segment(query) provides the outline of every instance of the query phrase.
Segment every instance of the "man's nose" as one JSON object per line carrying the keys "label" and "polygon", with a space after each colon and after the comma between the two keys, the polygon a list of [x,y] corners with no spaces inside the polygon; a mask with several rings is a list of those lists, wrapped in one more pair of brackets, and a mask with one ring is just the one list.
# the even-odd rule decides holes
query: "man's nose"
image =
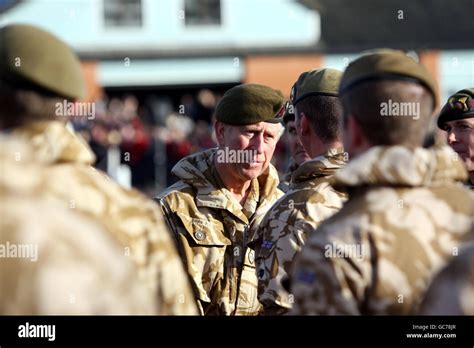
{"label": "man's nose", "polygon": [[257,151],[258,154],[264,153],[264,139],[263,134],[259,134],[259,135],[254,137],[254,140],[253,149]]}
{"label": "man's nose", "polygon": [[457,138],[455,132],[451,131],[449,131],[447,135],[447,140],[450,145],[456,142],[457,142]]}
{"label": "man's nose", "polygon": [[297,146],[301,147],[302,149],[303,147],[301,140],[299,136],[296,136],[296,142]]}

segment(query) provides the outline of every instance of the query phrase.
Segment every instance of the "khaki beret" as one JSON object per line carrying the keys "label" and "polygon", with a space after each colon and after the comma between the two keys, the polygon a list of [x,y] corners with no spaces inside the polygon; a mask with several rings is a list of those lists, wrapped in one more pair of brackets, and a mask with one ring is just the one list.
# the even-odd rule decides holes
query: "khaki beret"
{"label": "khaki beret", "polygon": [[217,121],[232,125],[248,125],[258,123],[263,121],[273,123],[281,122],[286,109],[286,101],[281,91],[263,85],[255,84],[243,84],[232,88],[227,91],[217,105],[215,113]]}
{"label": "khaki beret", "polygon": [[303,72],[293,86],[290,95],[290,100],[294,106],[306,97],[319,95],[326,96],[339,96],[339,87],[342,76],[342,72],[335,69],[325,68],[327,69],[319,69]]}
{"label": "khaki beret", "polygon": [[339,91],[341,95],[355,86],[367,81],[382,80],[402,80],[411,81],[423,85],[433,95],[435,106],[437,102],[437,90],[435,81],[425,67],[401,51],[387,49],[383,49],[362,56],[350,63],[343,75]]}
{"label": "khaki beret", "polygon": [[38,89],[43,92],[71,99],[81,99],[85,93],[85,86],[80,61],[71,48],[55,36],[35,26],[16,24],[0,27],[0,80],[19,88]]}
{"label": "khaki beret", "polygon": [[447,102],[442,109],[439,115],[437,122],[439,128],[443,129],[445,122],[456,120],[474,117],[474,88],[467,88],[469,89],[464,89],[457,92],[453,95],[449,97]]}

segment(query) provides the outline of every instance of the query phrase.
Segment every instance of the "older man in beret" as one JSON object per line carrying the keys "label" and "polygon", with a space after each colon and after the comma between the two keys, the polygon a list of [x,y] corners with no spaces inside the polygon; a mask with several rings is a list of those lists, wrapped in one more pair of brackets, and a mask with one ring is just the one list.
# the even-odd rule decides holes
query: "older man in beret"
{"label": "older man in beret", "polygon": [[437,124],[439,128],[447,132],[447,140],[449,144],[453,149],[461,158],[465,164],[469,174],[469,178],[467,184],[470,189],[474,189],[474,88],[467,88],[457,92],[449,98],[439,115]]}
{"label": "older man in beret", "polygon": [[260,227],[261,243],[257,250],[257,272],[259,280],[259,299],[263,306],[265,315],[284,314],[292,307],[293,296],[288,293],[289,277],[296,255],[300,252],[306,241],[310,231],[315,229],[320,223],[338,211],[342,206],[346,198],[345,193],[334,190],[330,184],[330,179],[345,163],[346,155],[343,149],[341,133],[342,119],[342,108],[338,95],[338,90],[342,72],[334,69],[318,69],[302,73],[294,85],[292,91],[291,106],[295,109],[296,119],[296,130],[306,151],[312,158],[299,166],[292,176],[289,189],[284,196],[277,201],[267,214]]}
{"label": "older man in beret", "polygon": [[[47,180],[43,183],[45,195],[60,201],[63,207],[88,217],[101,226],[118,242],[123,252],[123,256],[133,262],[138,279],[156,296],[156,307],[150,311],[157,314],[196,314],[197,310],[187,276],[159,208],[156,203],[135,190],[125,189],[91,166],[95,158],[87,143],[66,127],[68,116],[59,106],[79,100],[84,94],[84,84],[80,61],[71,48],[52,34],[34,26],[13,24],[0,28],[0,130],[9,137],[27,144],[29,158],[44,166]],[[27,158],[19,149],[18,158]]]}
{"label": "older man in beret", "polygon": [[291,290],[295,298],[292,314],[409,314],[415,312],[434,274],[455,255],[464,241],[472,238],[474,218],[474,195],[461,184],[468,177],[464,166],[449,146],[426,148],[422,146],[436,103],[436,90],[434,81],[425,68],[403,52],[390,50],[381,50],[362,56],[351,63],[343,74],[339,91],[344,113],[344,146],[350,157],[348,164],[334,175],[333,187],[347,191],[349,198],[340,211],[325,221],[311,234],[303,250],[296,259]]}
{"label": "older man in beret", "polygon": [[194,287],[196,299],[203,315],[258,315],[262,308],[257,299],[257,279],[255,267],[255,244],[258,239],[257,228],[267,210],[283,194],[277,187],[279,183],[277,172],[270,163],[278,140],[283,130],[281,119],[285,111],[285,101],[281,92],[266,86],[255,84],[243,84],[228,90],[217,106],[215,114],[216,118],[215,131],[219,148],[204,151],[184,158],[171,170],[180,180],[162,193],[158,199],[176,236],[177,243]]}

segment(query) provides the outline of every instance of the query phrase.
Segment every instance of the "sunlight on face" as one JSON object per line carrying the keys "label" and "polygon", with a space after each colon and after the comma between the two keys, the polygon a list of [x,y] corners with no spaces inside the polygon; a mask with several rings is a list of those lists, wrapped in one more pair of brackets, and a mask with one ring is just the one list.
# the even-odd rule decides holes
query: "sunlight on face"
{"label": "sunlight on face", "polygon": [[447,142],[453,149],[461,158],[465,163],[468,171],[474,171],[474,118],[463,119],[445,122],[444,129],[447,133]]}
{"label": "sunlight on face", "polygon": [[219,140],[219,147],[223,149],[227,148],[228,150],[241,151],[243,150],[253,154],[251,163],[233,163],[229,162],[225,165],[232,167],[232,171],[239,180],[246,181],[256,178],[262,174],[267,168],[271,160],[281,133],[282,125],[278,123],[276,124],[264,122],[260,122],[252,125],[241,126],[223,125],[224,129],[222,139]]}

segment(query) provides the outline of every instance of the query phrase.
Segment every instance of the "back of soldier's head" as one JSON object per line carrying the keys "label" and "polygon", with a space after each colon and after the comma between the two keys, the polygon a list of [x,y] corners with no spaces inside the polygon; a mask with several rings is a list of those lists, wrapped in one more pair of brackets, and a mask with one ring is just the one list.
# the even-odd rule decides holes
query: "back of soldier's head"
{"label": "back of soldier's head", "polygon": [[2,110],[0,116],[0,124],[1,128],[12,127],[32,121],[53,118],[56,103],[65,100],[76,100],[84,96],[85,86],[80,61],[71,48],[57,37],[37,27],[29,25],[13,24],[0,28],[0,101],[2,105]]}
{"label": "back of soldier's head", "polygon": [[428,131],[431,118],[436,102],[436,89],[434,81],[425,68],[410,57],[406,56],[403,52],[390,50],[382,50],[362,56],[350,64],[346,70],[342,79],[340,91],[344,112],[344,119],[351,115],[355,118],[368,142],[373,145],[394,145],[398,144],[413,147],[421,146]]}
{"label": "back of soldier's head", "polygon": [[340,125],[342,117],[342,107],[339,99],[338,90],[342,74],[340,71],[328,68],[308,71],[301,74],[296,82],[293,86],[291,93],[291,100],[294,111],[299,114],[304,113],[309,119],[313,130],[323,143],[330,143],[340,138]]}

